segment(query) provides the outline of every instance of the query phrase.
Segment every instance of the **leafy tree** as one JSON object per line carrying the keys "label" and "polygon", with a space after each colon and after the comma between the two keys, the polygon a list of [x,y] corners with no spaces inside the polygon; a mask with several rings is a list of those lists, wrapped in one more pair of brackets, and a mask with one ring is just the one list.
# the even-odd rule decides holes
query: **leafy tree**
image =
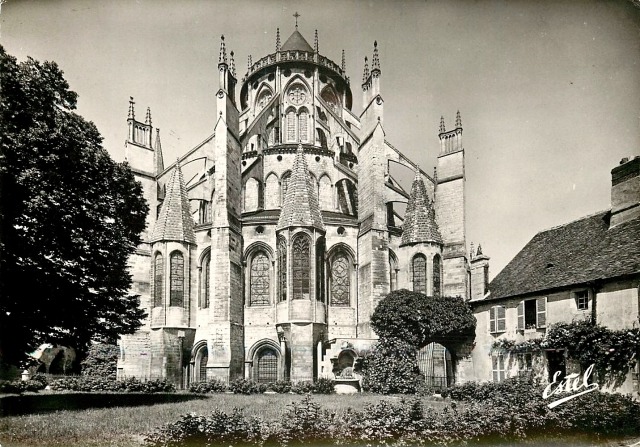
{"label": "leafy tree", "polygon": [[400,340],[419,349],[431,342],[438,342],[445,345],[457,344],[474,338],[476,321],[470,306],[461,298],[447,297],[432,297],[402,289],[390,293],[378,304],[371,318],[371,324],[377,335],[383,340],[394,339]]}
{"label": "leafy tree", "polygon": [[119,334],[132,333],[139,327],[144,314],[138,307],[138,297],[129,295],[131,278],[127,268],[127,259],[139,243],[148,208],[142,196],[142,189],[127,165],[114,162],[102,145],[102,138],[94,124],[74,113],[77,97],[54,62],[41,63],[32,59],[19,63],[0,46],[0,195],[0,364],[16,364],[43,342],[65,344],[84,352],[93,337],[113,341]]}
{"label": "leafy tree", "polygon": [[418,384],[425,379],[420,380],[421,376],[416,360],[417,348],[401,340],[393,339],[381,339],[372,351],[363,358],[362,370],[364,374],[363,387],[367,390],[378,393],[385,394],[399,393],[404,394],[416,393]]}
{"label": "leafy tree", "polygon": [[116,345],[101,343],[94,343],[89,347],[86,358],[81,363],[82,375],[97,378],[101,378],[111,380],[116,380],[117,374],[117,361],[119,354],[119,350]]}

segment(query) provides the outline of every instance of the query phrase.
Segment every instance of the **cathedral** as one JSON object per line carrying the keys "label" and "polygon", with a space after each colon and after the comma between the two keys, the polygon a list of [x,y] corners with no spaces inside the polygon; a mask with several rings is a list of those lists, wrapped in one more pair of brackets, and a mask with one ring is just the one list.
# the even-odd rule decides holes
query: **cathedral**
{"label": "cathedral", "polygon": [[[133,97],[129,105],[126,158],[143,189],[150,209],[143,241],[130,260],[133,288],[148,316],[137,333],[121,337],[118,377],[164,378],[183,388],[195,381],[216,378],[226,381],[242,378],[263,382],[347,377],[363,352],[376,341],[369,319],[380,300],[391,291],[403,288],[431,295],[470,297],[471,274],[465,239],[465,177],[461,117],[457,113],[454,128],[446,130],[444,119],[440,119],[437,166],[433,176],[423,171],[385,138],[381,60],[376,42],[370,60],[366,58],[361,86],[362,111],[358,116],[352,111],[353,97],[351,81],[346,75],[344,50],[340,64],[319,53],[317,30],[312,47],[297,28],[282,44],[278,30],[274,51],[254,62],[249,57],[247,74],[238,82],[233,51],[228,52],[222,36],[218,64],[219,86],[216,96],[216,119],[210,135],[171,164],[164,163],[159,130],[153,130],[149,108],[143,121],[137,120]],[[449,385],[453,375],[448,351],[430,345],[425,364],[442,371]],[[390,173],[398,165],[415,172],[410,190],[404,189]],[[183,175],[196,167],[196,175]],[[458,364],[457,377],[465,374]]]}

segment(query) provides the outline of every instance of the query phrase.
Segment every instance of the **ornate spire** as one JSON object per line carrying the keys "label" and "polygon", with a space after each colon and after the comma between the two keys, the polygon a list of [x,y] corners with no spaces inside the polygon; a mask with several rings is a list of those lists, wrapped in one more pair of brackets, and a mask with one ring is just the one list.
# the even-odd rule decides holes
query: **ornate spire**
{"label": "ornate spire", "polygon": [[456,128],[462,128],[461,119],[460,111],[458,109],[456,116],[456,120],[455,124]]}
{"label": "ornate spire", "polygon": [[374,41],[374,47],[372,63],[372,70],[371,68],[372,75],[374,72],[381,73],[379,56],[377,45],[377,41]]}
{"label": "ornate spire", "polygon": [[318,31],[316,28],[315,32],[314,43],[314,49],[315,53],[319,53],[319,44],[318,35]]}
{"label": "ornate spire", "polygon": [[250,70],[252,65],[252,57],[249,53],[248,58],[248,70]]}
{"label": "ornate spire", "polygon": [[195,244],[194,224],[191,216],[187,193],[179,161],[178,160],[167,184],[167,190],[165,198],[161,206],[160,212],[154,228],[150,242],[165,241],[174,241],[185,242]]}
{"label": "ornate spire", "polygon": [[276,38],[276,52],[279,52],[281,48],[280,32],[278,27],[277,29]]}
{"label": "ornate spire", "polygon": [[313,227],[323,231],[325,230],[322,217],[320,210],[318,196],[314,187],[313,187],[302,145],[299,143],[293,165],[292,172],[288,185],[276,230],[280,230],[289,227],[296,226]]}
{"label": "ornate spire", "polygon": [[230,53],[230,71],[233,77],[236,78],[236,72],[234,56],[234,52],[232,50]]}
{"label": "ornate spire", "polygon": [[444,118],[442,115],[441,117],[439,129],[439,133],[443,133],[446,132]]}
{"label": "ornate spire", "polygon": [[220,55],[219,56],[219,64],[227,64],[227,56],[224,35],[221,35]]}
{"label": "ornate spire", "polygon": [[155,150],[154,154],[155,162],[156,175],[158,175],[164,171],[163,153],[162,152],[160,136],[160,129],[156,127],[156,137]]}
{"label": "ornate spire", "polygon": [[343,48],[342,53],[342,57],[341,68],[344,74],[345,72],[346,74],[346,64],[345,51]]}
{"label": "ornate spire", "polygon": [[477,253],[476,251],[476,256],[481,256],[483,255],[482,250],[481,244],[478,244]]}
{"label": "ornate spire", "polygon": [[132,119],[135,120],[135,116],[134,105],[135,104],[134,99],[131,95],[130,98],[129,103],[128,118],[128,119]]}
{"label": "ornate spire", "polygon": [[366,84],[369,78],[370,74],[368,64],[368,59],[365,55],[364,62],[364,66],[363,79],[362,83],[365,84]]}
{"label": "ornate spire", "polygon": [[443,242],[442,237],[435,219],[435,209],[427,194],[426,188],[418,170],[416,170],[416,174],[411,188],[410,195],[405,214],[405,219],[403,225],[403,232],[400,246],[411,244],[426,242],[434,242],[440,244]]}
{"label": "ornate spire", "polygon": [[471,242],[470,247],[470,258],[472,261],[475,256],[474,250],[474,246],[473,242]]}
{"label": "ornate spire", "polygon": [[151,126],[152,124],[151,114],[150,107],[147,107],[145,122],[145,124]]}

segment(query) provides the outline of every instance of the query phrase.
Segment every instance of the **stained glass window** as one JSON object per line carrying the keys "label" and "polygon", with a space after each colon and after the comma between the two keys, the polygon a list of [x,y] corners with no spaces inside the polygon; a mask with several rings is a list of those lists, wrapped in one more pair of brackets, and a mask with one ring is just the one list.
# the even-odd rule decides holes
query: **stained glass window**
{"label": "stained glass window", "polygon": [[331,266],[331,306],[350,306],[350,273],[349,260],[343,252],[339,252],[333,259]]}
{"label": "stained glass window", "polygon": [[310,299],[310,245],[309,238],[305,236],[299,236],[294,240],[293,247],[293,299]]}
{"label": "stained glass window", "polygon": [[426,259],[424,255],[418,253],[413,259],[413,291],[422,293],[427,294],[427,288]]}
{"label": "stained glass window", "polygon": [[299,137],[299,141],[306,142],[308,139],[307,125],[308,121],[308,112],[304,109],[300,111],[299,118],[299,126],[298,131]]}
{"label": "stained glass window", "polygon": [[291,142],[295,142],[296,141],[295,134],[295,130],[296,120],[295,111],[290,109],[287,113],[287,141]]}
{"label": "stained glass window", "polygon": [[436,254],[433,259],[433,297],[439,297],[441,293],[441,260],[440,255]]}
{"label": "stained glass window", "polygon": [[163,304],[163,269],[164,271],[163,256],[159,253],[155,255],[154,268],[154,295],[153,293],[154,300],[153,307],[161,307]]}
{"label": "stained glass window", "polygon": [[184,303],[184,261],[182,253],[178,252],[173,252],[170,257],[170,306],[182,307]]}
{"label": "stained glass window", "polygon": [[287,256],[287,247],[286,242],[284,238],[280,238],[278,242],[278,254],[279,292],[279,300],[284,302],[287,298],[287,264],[286,260]]}
{"label": "stained glass window", "polygon": [[264,252],[258,252],[253,258],[251,263],[250,280],[250,305],[269,305],[269,290],[270,286],[269,275],[269,260]]}
{"label": "stained glass window", "polygon": [[257,383],[263,383],[276,382],[278,379],[277,369],[278,371],[278,358],[276,353],[273,349],[267,348],[260,351],[257,362],[257,370],[255,376]]}

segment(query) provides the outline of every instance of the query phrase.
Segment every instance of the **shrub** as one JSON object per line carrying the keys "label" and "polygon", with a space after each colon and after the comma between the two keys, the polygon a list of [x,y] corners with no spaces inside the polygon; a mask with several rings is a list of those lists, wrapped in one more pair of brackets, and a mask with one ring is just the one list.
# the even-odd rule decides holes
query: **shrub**
{"label": "shrub", "polygon": [[408,344],[396,339],[381,340],[362,362],[363,380],[363,389],[374,392],[384,394],[398,393],[403,394],[412,394],[416,392],[416,385],[424,381],[417,366],[417,350]]}
{"label": "shrub", "polygon": [[312,393],[317,394],[332,394],[335,392],[334,383],[332,379],[324,378],[319,378],[313,385],[312,389]]}
{"label": "shrub", "polygon": [[229,446],[250,444],[255,445],[261,443],[262,429],[262,422],[256,418],[246,418],[241,410],[235,409],[230,416],[217,409],[208,416],[202,416],[192,413],[183,415],[177,422],[167,424],[145,437],[145,444],[152,447],[204,446],[219,445]]}
{"label": "shrub", "polygon": [[291,392],[295,393],[296,394],[309,394],[313,392],[314,388],[314,383],[311,381],[301,381],[293,384],[292,384],[291,388]]}
{"label": "shrub", "polygon": [[163,379],[149,380],[144,382],[134,377],[127,378],[121,381],[108,380],[98,377],[89,377],[81,376],[79,377],[68,377],[52,380],[50,384],[50,389],[60,391],[65,390],[87,392],[102,392],[106,391],[117,392],[141,392],[146,393],[169,392],[175,391],[175,386]]}
{"label": "shrub", "polygon": [[267,389],[275,392],[281,394],[288,393],[290,392],[292,388],[292,384],[288,381],[282,380],[283,381],[278,381],[267,384]]}
{"label": "shrub", "polygon": [[281,419],[280,424],[275,426],[269,434],[267,443],[285,444],[296,443],[305,444],[314,443],[329,444],[333,435],[330,429],[334,421],[335,414],[321,409],[319,405],[313,401],[310,396],[306,396],[299,402],[288,405]]}
{"label": "shrub", "polygon": [[117,362],[119,354],[118,346],[104,343],[95,343],[90,346],[86,357],[81,363],[81,374],[84,376],[99,377],[110,380],[116,380],[117,370]]}
{"label": "shrub", "polygon": [[227,385],[223,382],[217,379],[212,379],[210,380],[191,383],[189,386],[189,392],[202,394],[209,393],[214,393],[225,392],[227,389]]}
{"label": "shrub", "polygon": [[244,394],[246,395],[264,393],[267,389],[267,385],[257,383],[251,380],[243,379],[237,379],[229,384],[229,390],[236,394]]}

